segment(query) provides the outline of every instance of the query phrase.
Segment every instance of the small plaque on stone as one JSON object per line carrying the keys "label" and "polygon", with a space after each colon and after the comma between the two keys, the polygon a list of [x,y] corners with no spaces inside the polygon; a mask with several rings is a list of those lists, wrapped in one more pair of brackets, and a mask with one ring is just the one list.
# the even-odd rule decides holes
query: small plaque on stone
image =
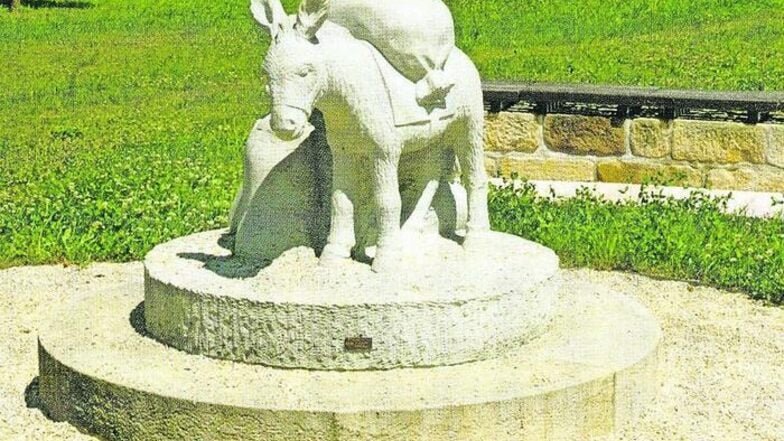
{"label": "small plaque on stone", "polygon": [[345,338],[344,343],[344,349],[348,352],[360,353],[365,352],[370,352],[372,349],[372,338],[369,338],[360,336],[360,337]]}

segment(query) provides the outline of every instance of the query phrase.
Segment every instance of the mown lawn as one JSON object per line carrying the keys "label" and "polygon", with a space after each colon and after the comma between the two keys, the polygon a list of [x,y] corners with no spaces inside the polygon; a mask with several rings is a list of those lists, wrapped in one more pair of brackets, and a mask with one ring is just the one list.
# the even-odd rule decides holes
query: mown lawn
{"label": "mown lawn", "polygon": [[[169,238],[224,224],[241,172],[242,144],[254,120],[267,112],[267,100],[257,73],[267,41],[248,16],[247,1],[121,0],[30,0],[19,12],[0,12],[0,267],[23,264],[137,259],[154,245]],[[485,79],[653,85],[677,88],[784,90],[784,0],[731,1],[727,0],[529,0],[449,0],[458,25],[459,43],[476,61]],[[286,0],[290,11],[298,2]]]}

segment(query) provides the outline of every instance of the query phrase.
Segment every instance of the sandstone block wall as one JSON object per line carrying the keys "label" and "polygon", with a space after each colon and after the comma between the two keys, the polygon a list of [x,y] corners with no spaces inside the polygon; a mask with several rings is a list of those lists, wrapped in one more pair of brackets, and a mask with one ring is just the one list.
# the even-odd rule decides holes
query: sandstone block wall
{"label": "sandstone block wall", "polygon": [[649,118],[617,119],[603,117],[553,114],[547,115],[513,112],[487,113],[486,137],[487,167],[493,176],[509,176],[515,173],[521,177],[534,180],[555,180],[620,183],[635,183],[654,182],[677,186],[706,187],[715,189],[784,192],[784,124],[749,124],[679,119],[669,121]]}

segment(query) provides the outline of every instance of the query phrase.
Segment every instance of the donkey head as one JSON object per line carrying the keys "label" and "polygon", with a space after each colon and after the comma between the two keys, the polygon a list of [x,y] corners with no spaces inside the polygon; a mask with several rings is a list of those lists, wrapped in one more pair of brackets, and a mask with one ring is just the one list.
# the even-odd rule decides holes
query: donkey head
{"label": "donkey head", "polygon": [[295,20],[287,16],[279,0],[251,0],[251,11],[254,17],[269,33],[272,39],[272,43],[263,64],[263,72],[268,80],[268,87],[272,102],[271,125],[274,132],[281,138],[287,140],[297,138],[304,132],[316,102],[326,88],[327,76],[323,54],[319,47],[316,34],[326,20],[330,0],[302,0]]}

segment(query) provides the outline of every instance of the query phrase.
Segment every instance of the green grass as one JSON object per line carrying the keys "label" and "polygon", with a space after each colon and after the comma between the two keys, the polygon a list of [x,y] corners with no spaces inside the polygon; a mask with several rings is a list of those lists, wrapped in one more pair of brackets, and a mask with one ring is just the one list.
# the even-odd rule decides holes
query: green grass
{"label": "green grass", "polygon": [[784,0],[639,0],[623,1],[589,0],[572,1],[567,0],[496,1],[453,0],[446,2],[453,6],[460,36],[460,43],[474,59],[486,78],[520,79],[551,82],[596,83],[653,86],[672,88],[738,90],[784,90],[784,26]]}
{"label": "green grass", "polygon": [[253,121],[264,113],[267,101],[257,74],[264,48],[261,32],[252,24],[244,4],[223,2],[147,1],[141,2],[97,1],[88,9],[25,8],[14,14],[0,12],[0,59],[4,65],[0,81],[0,212],[0,262],[2,266],[63,261],[120,260],[136,259],[161,240],[224,223],[241,172],[242,146]]}
{"label": "green grass", "polygon": [[784,219],[754,219],[725,213],[727,198],[712,198],[702,193],[695,193],[689,199],[679,200],[664,197],[651,188],[645,189],[637,200],[622,202],[609,202],[583,189],[574,199],[557,199],[537,196],[533,186],[529,184],[515,189],[510,186],[491,192],[490,204],[493,227],[539,242],[555,250],[566,267],[588,267],[603,270],[632,271],[655,277],[690,281],[726,289],[745,292],[754,297],[777,303],[784,301]]}
{"label": "green grass", "polygon": [[[246,0],[206,2],[175,0],[87,0],[81,1],[32,1],[13,13],[0,9],[0,231],[0,267],[24,264],[138,259],[155,244],[180,235],[225,224],[228,210],[241,175],[242,146],[253,121],[267,112],[268,101],[257,75],[267,40],[249,17]],[[678,88],[784,90],[784,0],[655,0],[599,1],[546,0],[519,2],[504,0],[450,0],[458,28],[459,45],[475,59],[485,79],[653,85]],[[285,0],[286,7],[293,11],[297,1]]]}

